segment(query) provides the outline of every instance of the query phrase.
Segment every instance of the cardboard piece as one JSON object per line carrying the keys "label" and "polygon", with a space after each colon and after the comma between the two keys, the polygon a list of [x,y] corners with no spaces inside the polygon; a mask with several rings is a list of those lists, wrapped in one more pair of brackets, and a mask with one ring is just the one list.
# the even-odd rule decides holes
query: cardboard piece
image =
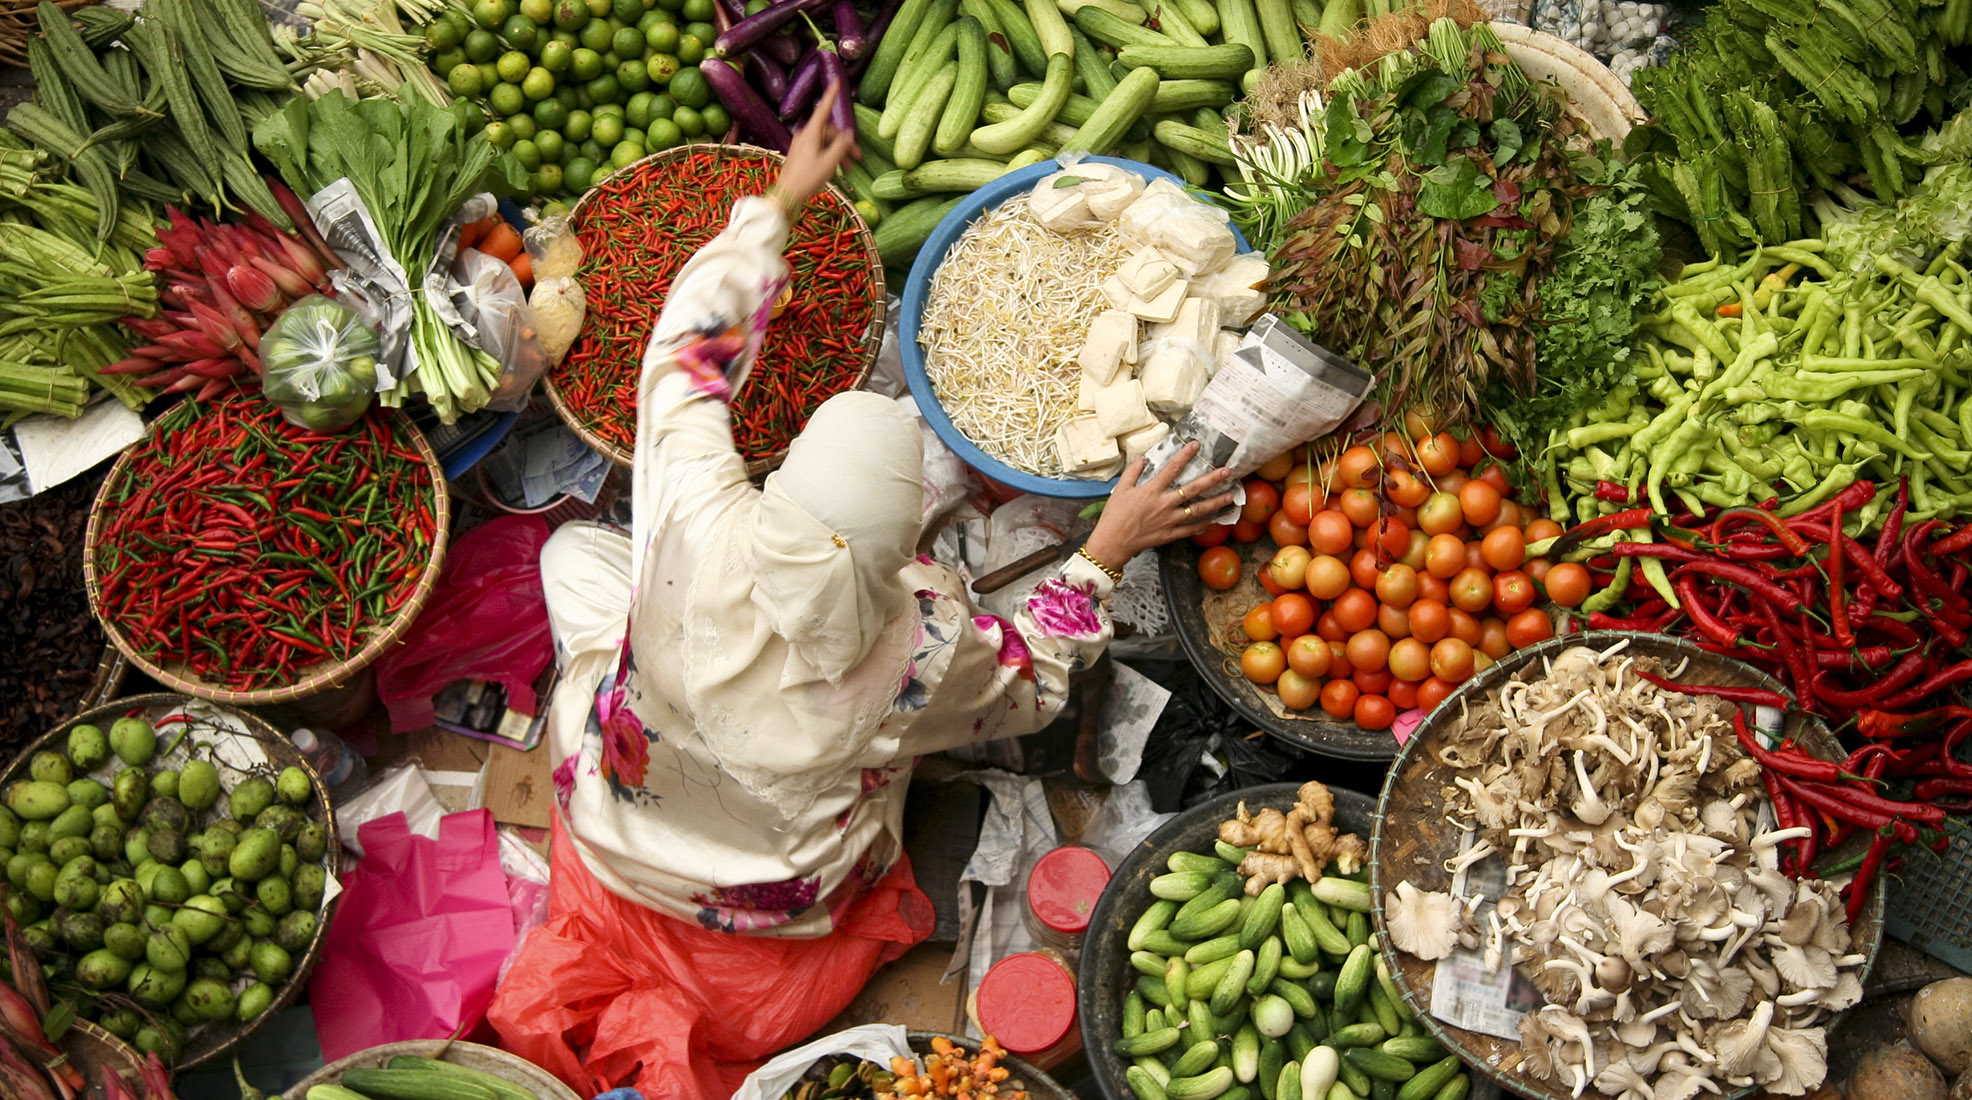
{"label": "cardboard piece", "polygon": [[821,1032],[826,1034],[848,1027],[873,1023],[899,1024],[908,1029],[963,1034],[965,1023],[963,1006],[964,982],[940,983],[950,957],[950,945],[931,942],[918,945],[897,960],[878,970],[848,1007]]}
{"label": "cardboard piece", "polygon": [[548,750],[542,746],[526,752],[496,744],[491,746],[482,774],[484,779],[484,803],[499,824],[545,829],[549,826],[555,798]]}

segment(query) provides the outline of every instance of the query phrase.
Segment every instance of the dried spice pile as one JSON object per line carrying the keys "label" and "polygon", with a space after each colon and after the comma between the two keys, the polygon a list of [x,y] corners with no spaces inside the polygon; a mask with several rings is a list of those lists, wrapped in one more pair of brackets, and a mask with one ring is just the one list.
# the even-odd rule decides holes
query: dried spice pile
{"label": "dried spice pile", "polygon": [[74,714],[89,689],[103,651],[104,635],[89,610],[82,579],[83,537],[90,502],[98,481],[84,476],[27,500],[0,505],[0,757]]}
{"label": "dried spice pile", "polygon": [[[627,454],[635,449],[637,394],[641,357],[669,294],[671,281],[687,260],[722,230],[737,199],[763,193],[776,177],[779,163],[767,155],[708,150],[676,161],[647,163],[615,175],[591,192],[576,229],[587,260],[578,274],[587,297],[588,319],[572,351],[549,376],[583,428]],[[873,318],[880,292],[855,212],[831,190],[817,196],[791,231],[786,257],[792,274],[783,309],[771,322],[751,374],[732,402],[733,435],[738,452],[750,462],[780,454],[822,401],[855,385],[864,365],[863,337]]]}

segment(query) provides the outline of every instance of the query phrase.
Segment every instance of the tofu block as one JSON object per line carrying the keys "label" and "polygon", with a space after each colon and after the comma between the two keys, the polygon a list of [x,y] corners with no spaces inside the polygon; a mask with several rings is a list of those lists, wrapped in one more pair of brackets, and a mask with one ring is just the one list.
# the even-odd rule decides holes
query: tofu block
{"label": "tofu block", "polygon": [[1220,327],[1220,308],[1216,299],[1188,296],[1181,302],[1179,310],[1173,320],[1165,324],[1153,326],[1149,335],[1152,340],[1180,340],[1199,344],[1209,355],[1213,350],[1215,336]]}
{"label": "tofu block", "polygon": [[1098,315],[1091,325],[1077,360],[1084,374],[1100,385],[1107,385],[1113,381],[1124,364],[1134,364],[1136,357],[1137,318],[1127,312],[1112,310]]}
{"label": "tofu block", "polygon": [[1166,344],[1160,347],[1148,357],[1142,368],[1140,381],[1147,405],[1157,413],[1167,416],[1178,416],[1190,410],[1209,379],[1208,371],[1198,355],[1181,345]]}
{"label": "tofu block", "polygon": [[1093,413],[1078,415],[1066,421],[1057,429],[1056,440],[1057,455],[1065,472],[1073,474],[1086,472],[1120,460],[1121,453],[1114,438],[1103,431]]}
{"label": "tofu block", "polygon": [[1219,365],[1222,365],[1236,353],[1241,344],[1240,334],[1231,330],[1223,329],[1216,335],[1213,345],[1214,355],[1214,374]]}
{"label": "tofu block", "polygon": [[1104,434],[1114,438],[1156,423],[1156,418],[1148,407],[1141,382],[1135,379],[1126,379],[1107,386],[1097,388],[1093,394],[1094,412]]}
{"label": "tofu block", "polygon": [[1255,253],[1235,257],[1219,270],[1193,282],[1192,294],[1215,300],[1220,307],[1223,324],[1236,327],[1247,325],[1265,309],[1267,295],[1256,287],[1267,279],[1270,273],[1266,260]]}
{"label": "tofu block", "polygon": [[1119,277],[1133,294],[1144,299],[1153,299],[1178,278],[1178,267],[1161,256],[1155,248],[1146,247],[1139,250],[1128,259],[1118,273]]}
{"label": "tofu block", "polygon": [[1042,180],[1030,194],[1030,209],[1036,221],[1044,227],[1059,232],[1090,228],[1105,221],[1090,212],[1089,196],[1079,187],[1056,188],[1053,182],[1066,173],[1057,173]]}
{"label": "tofu block", "polygon": [[1104,480],[1117,476],[1122,470],[1126,463],[1120,456],[1117,460],[1080,472],[1079,476],[1092,480]]}
{"label": "tofu block", "polygon": [[1110,276],[1102,285],[1102,291],[1106,299],[1114,310],[1128,311],[1136,299],[1119,276]]}
{"label": "tofu block", "polygon": [[1152,300],[1133,297],[1126,309],[1140,319],[1154,323],[1168,323],[1175,318],[1185,298],[1188,284],[1183,281],[1175,281]]}
{"label": "tofu block", "polygon": [[1170,425],[1160,421],[1148,427],[1129,433],[1118,440],[1125,464],[1137,460],[1170,435]]}

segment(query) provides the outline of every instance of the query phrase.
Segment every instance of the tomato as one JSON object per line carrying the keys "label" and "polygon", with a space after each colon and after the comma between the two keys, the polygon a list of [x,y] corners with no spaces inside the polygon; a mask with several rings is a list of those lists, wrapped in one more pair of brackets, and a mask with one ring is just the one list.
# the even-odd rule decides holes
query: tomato
{"label": "tomato", "polygon": [[1493,605],[1504,614],[1510,616],[1528,608],[1533,602],[1536,594],[1533,583],[1526,573],[1516,570],[1510,570],[1496,575],[1493,579]]}
{"label": "tomato", "polygon": [[1265,523],[1280,506],[1280,493],[1271,482],[1250,476],[1243,484],[1246,499],[1241,508],[1241,519],[1257,523]]}
{"label": "tomato", "polygon": [[1462,508],[1458,498],[1454,493],[1442,490],[1432,493],[1418,509],[1418,526],[1426,533],[1434,536],[1448,534],[1455,530],[1464,520]]}
{"label": "tomato", "polygon": [[1517,457],[1517,449],[1511,444],[1503,439],[1493,426],[1487,425],[1480,429],[1479,438],[1486,453],[1497,459],[1508,460]]}
{"label": "tomato", "polygon": [[1286,668],[1285,656],[1278,645],[1263,641],[1247,646],[1241,656],[1242,673],[1252,682],[1258,684],[1270,684],[1275,682]]}
{"label": "tomato", "polygon": [[1355,704],[1360,692],[1352,682],[1344,679],[1331,679],[1323,688],[1320,694],[1320,703],[1325,713],[1338,720],[1352,718]]}
{"label": "tomato", "polygon": [[1511,500],[1503,500],[1499,513],[1492,522],[1483,526],[1480,532],[1482,538],[1493,531],[1503,527],[1518,529],[1524,526],[1525,518],[1521,506]]}
{"label": "tomato", "polygon": [[1313,515],[1320,505],[1326,503],[1325,491],[1317,496],[1315,489],[1308,484],[1297,480],[1289,484],[1283,492],[1280,512],[1291,521],[1304,527],[1309,525]]}
{"label": "tomato", "polygon": [[1494,586],[1492,580],[1482,569],[1466,568],[1452,578],[1450,582],[1453,605],[1473,615],[1482,611],[1492,604],[1494,597]]}
{"label": "tomato", "polygon": [[1459,499],[1465,520],[1475,526],[1483,526],[1496,518],[1500,511],[1501,495],[1495,487],[1481,480],[1473,480],[1468,482],[1459,490]]}
{"label": "tomato", "polygon": [[1449,580],[1467,567],[1464,543],[1452,535],[1443,533],[1430,536],[1426,549],[1425,571],[1432,577]]}
{"label": "tomato", "polygon": [[1306,676],[1289,667],[1278,676],[1275,686],[1283,705],[1292,710],[1308,710],[1318,703],[1321,687],[1319,678]]}
{"label": "tomato", "polygon": [[1408,614],[1406,610],[1393,607],[1387,604],[1379,604],[1377,618],[1377,628],[1393,639],[1408,636],[1410,632],[1408,621]]}
{"label": "tomato", "polygon": [[1289,667],[1304,677],[1317,680],[1326,674],[1331,664],[1332,655],[1327,641],[1319,636],[1304,634],[1293,641],[1285,652]]}
{"label": "tomato", "polygon": [[1407,547],[1397,560],[1410,567],[1422,576],[1426,570],[1428,562],[1427,554],[1430,537],[1420,530],[1413,529],[1409,533]]}
{"label": "tomato", "polygon": [[1496,659],[1504,656],[1514,648],[1508,637],[1507,624],[1499,618],[1488,617],[1480,621],[1481,635],[1477,648],[1481,653]]}
{"label": "tomato", "polygon": [[1516,569],[1525,559],[1525,543],[1522,531],[1514,526],[1503,526],[1495,529],[1482,539],[1482,554],[1488,566],[1494,570],[1501,571]]}
{"label": "tomato", "polygon": [[1374,551],[1366,546],[1357,550],[1350,560],[1350,570],[1353,583],[1360,588],[1372,590],[1381,571],[1381,566]]}
{"label": "tomato", "polygon": [[1275,580],[1272,574],[1271,563],[1261,565],[1256,574],[1257,578],[1269,597],[1275,597],[1288,590]]}
{"label": "tomato", "polygon": [[1194,545],[1207,548],[1220,546],[1224,544],[1231,535],[1231,526],[1216,524],[1189,538]]}
{"label": "tomato", "polygon": [[1470,469],[1485,459],[1486,453],[1481,442],[1476,433],[1467,428],[1464,432],[1464,437],[1458,440],[1459,446],[1459,466]]}
{"label": "tomato", "polygon": [[1426,473],[1435,478],[1448,474],[1458,466],[1459,448],[1457,440],[1448,433],[1439,433],[1418,441],[1417,448],[1418,461]]}
{"label": "tomato", "polygon": [[1309,530],[1310,546],[1319,553],[1330,555],[1343,555],[1350,549],[1354,537],[1355,529],[1348,517],[1338,510],[1326,509],[1315,513],[1311,519]]}
{"label": "tomato", "polygon": [[1384,604],[1401,609],[1410,606],[1417,597],[1417,573],[1412,567],[1399,562],[1394,563],[1382,570],[1375,582],[1375,591],[1378,599]]}
{"label": "tomato", "polygon": [[1433,675],[1450,683],[1458,683],[1470,677],[1474,672],[1473,648],[1465,642],[1455,638],[1447,638],[1433,645],[1430,657],[1430,665]]}
{"label": "tomato", "polygon": [[1378,517],[1381,511],[1381,504],[1374,492],[1361,488],[1351,488],[1343,492],[1340,496],[1338,504],[1339,509],[1349,520],[1353,526],[1361,528],[1370,526]]}
{"label": "tomato", "polygon": [[1491,462],[1474,475],[1475,479],[1485,482],[1497,490],[1503,498],[1511,496],[1513,492],[1512,486],[1503,466],[1497,462]]}
{"label": "tomato", "polygon": [[1421,443],[1423,439],[1436,430],[1439,417],[1436,411],[1427,407],[1415,406],[1405,411],[1402,418],[1405,432],[1410,436]]}
{"label": "tomato", "polygon": [[1450,630],[1450,609],[1440,600],[1422,598],[1412,604],[1407,611],[1407,623],[1411,637],[1428,646],[1448,635]]}
{"label": "tomato", "polygon": [[1539,585],[1544,585],[1553,565],[1549,559],[1542,557],[1528,560],[1523,565],[1523,570]]}
{"label": "tomato", "polygon": [[1455,468],[1452,472],[1434,479],[1438,491],[1449,493],[1455,496],[1471,479],[1467,473]]}
{"label": "tomato", "polygon": [[1379,670],[1385,667],[1391,643],[1389,638],[1382,630],[1372,627],[1355,632],[1347,641],[1345,653],[1352,667],[1358,670]]}
{"label": "tomato", "polygon": [[1546,613],[1539,608],[1528,608],[1511,617],[1506,624],[1506,636],[1511,645],[1517,648],[1523,648],[1537,644],[1554,636],[1553,625]]}
{"label": "tomato", "polygon": [[1249,610],[1243,619],[1242,628],[1247,637],[1254,642],[1271,641],[1279,636],[1280,632],[1273,622],[1270,603],[1262,603]]}
{"label": "tomato", "polygon": [[1396,519],[1402,522],[1409,529],[1418,529],[1417,514],[1417,508],[1405,506],[1393,509],[1389,514]]}
{"label": "tomato", "polygon": [[1307,565],[1304,583],[1309,593],[1316,598],[1324,600],[1333,600],[1351,587],[1352,581],[1348,565],[1333,555],[1323,554],[1312,559]]}
{"label": "tomato", "polygon": [[1201,579],[1209,588],[1222,591],[1230,589],[1238,583],[1242,569],[1242,561],[1238,552],[1228,547],[1218,546],[1205,551],[1199,558],[1198,571]]}
{"label": "tomato", "polygon": [[1293,590],[1302,588],[1305,582],[1305,573],[1313,557],[1304,546],[1291,545],[1282,547],[1268,564],[1268,572],[1283,589]]}
{"label": "tomato", "polygon": [[1345,641],[1350,632],[1339,624],[1332,609],[1322,613],[1317,619],[1314,633],[1323,640],[1336,642]]}
{"label": "tomato", "polygon": [[1476,646],[1480,641],[1483,633],[1480,620],[1473,615],[1457,608],[1452,608],[1448,613],[1450,628],[1447,636],[1464,642],[1469,646]]}
{"label": "tomato", "polygon": [[1394,678],[1387,669],[1368,671],[1358,669],[1351,678],[1352,682],[1366,695],[1379,694],[1385,691],[1394,682]]}
{"label": "tomato", "polygon": [[1410,443],[1404,435],[1396,431],[1386,431],[1380,437],[1378,443],[1378,453],[1386,466],[1409,461]]}
{"label": "tomato", "polygon": [[1393,516],[1378,519],[1367,528],[1368,537],[1383,554],[1394,559],[1409,550],[1409,528],[1402,520]]}
{"label": "tomato", "polygon": [[1429,485],[1419,479],[1407,470],[1398,469],[1391,472],[1385,479],[1385,493],[1394,504],[1405,507],[1415,507],[1422,504],[1430,495],[1432,491]]}
{"label": "tomato", "polygon": [[1337,623],[1344,629],[1352,633],[1370,628],[1376,620],[1377,606],[1375,598],[1367,591],[1361,588],[1353,588],[1345,592],[1334,601],[1330,609]]}
{"label": "tomato", "polygon": [[1449,605],[1450,601],[1450,587],[1448,581],[1426,572],[1419,575],[1419,597],[1421,601],[1426,599]]}
{"label": "tomato", "polygon": [[1345,450],[1336,462],[1335,471],[1335,483],[1342,488],[1373,488],[1378,484],[1380,477],[1380,468],[1377,454],[1367,446],[1355,445]]}
{"label": "tomato", "polygon": [[1306,596],[1296,592],[1289,592],[1276,597],[1271,604],[1271,616],[1273,625],[1283,636],[1294,638],[1308,633],[1313,627],[1316,617],[1314,605]]}
{"label": "tomato", "polygon": [[1561,607],[1578,607],[1588,595],[1591,587],[1591,578],[1587,569],[1578,563],[1563,563],[1550,567],[1544,582],[1548,597]]}
{"label": "tomato", "polygon": [[1437,677],[1433,676],[1417,686],[1417,706],[1428,713],[1441,703],[1455,691],[1455,686]]}
{"label": "tomato", "polygon": [[1474,650],[1474,676],[1478,675],[1495,664],[1495,660],[1481,650]]}
{"label": "tomato", "polygon": [[1290,450],[1274,457],[1263,464],[1255,471],[1255,476],[1271,482],[1280,482],[1288,476],[1295,464],[1294,452]]}
{"label": "tomato", "polygon": [[1328,677],[1335,679],[1347,679],[1353,676],[1355,670],[1349,665],[1346,655],[1346,640],[1328,640],[1331,656]]}
{"label": "tomato", "polygon": [[1556,537],[1563,533],[1561,525],[1550,519],[1544,518],[1533,519],[1526,526],[1524,534],[1527,543],[1535,543]]}
{"label": "tomato", "polygon": [[1387,667],[1396,679],[1407,681],[1421,681],[1430,675],[1430,645],[1413,637],[1398,640],[1391,645],[1387,659]]}
{"label": "tomato", "polygon": [[1284,511],[1276,511],[1267,523],[1269,535],[1279,547],[1307,545],[1308,530],[1306,526],[1294,523]]}
{"label": "tomato", "polygon": [[1417,707],[1418,683],[1401,680],[1393,680],[1386,693],[1392,704],[1400,711],[1408,710]]}
{"label": "tomato", "polygon": [[1232,526],[1232,537],[1234,541],[1241,543],[1251,543],[1257,541],[1266,534],[1266,527],[1263,523],[1242,519],[1235,522]]}
{"label": "tomato", "polygon": [[1357,724],[1367,730],[1377,731],[1386,730],[1395,722],[1396,708],[1388,698],[1377,694],[1366,694],[1358,697],[1352,710],[1352,715]]}
{"label": "tomato", "polygon": [[1487,572],[1490,576],[1490,571],[1486,566],[1483,551],[1483,546],[1481,540],[1468,540],[1466,544],[1467,568]]}

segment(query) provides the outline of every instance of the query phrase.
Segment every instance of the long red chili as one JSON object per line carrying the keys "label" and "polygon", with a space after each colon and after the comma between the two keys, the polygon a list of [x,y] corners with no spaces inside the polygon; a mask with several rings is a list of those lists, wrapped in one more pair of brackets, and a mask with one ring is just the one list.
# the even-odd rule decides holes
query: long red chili
{"label": "long red chili", "polygon": [[1972,679],[1972,658],[1967,658],[1938,671],[1921,681],[1893,694],[1887,694],[1881,698],[1881,706],[1893,708],[1910,705],[1954,685]]}
{"label": "long red chili", "polygon": [[1846,904],[1846,915],[1851,926],[1859,922],[1870,895],[1870,889],[1889,850],[1892,839],[1890,834],[1880,829],[1873,838],[1866,854],[1849,886]]}
{"label": "long red chili", "polygon": [[1772,706],[1784,710],[1792,706],[1792,701],[1781,693],[1761,688],[1724,685],[1694,684],[1675,682],[1638,668],[1637,675],[1662,689],[1693,696],[1710,696],[1744,704]]}
{"label": "long red chili", "polygon": [[1690,577],[1682,577],[1674,579],[1674,585],[1684,606],[1684,612],[1698,629],[1719,644],[1730,647],[1738,646],[1744,633],[1739,628],[1724,621],[1712,613],[1704,604],[1694,579]]}
{"label": "long red chili", "polygon": [[1842,545],[1842,512],[1839,506],[1833,511],[1830,529],[1834,534],[1828,541],[1829,551],[1827,561],[1829,572],[1828,596],[1834,637],[1839,644],[1845,647],[1854,645],[1855,640],[1843,601],[1846,591],[1843,574],[1845,554]]}
{"label": "long red chili", "polygon": [[1735,709],[1733,716],[1735,734],[1741,746],[1765,768],[1772,771],[1802,779],[1810,779],[1828,783],[1836,783],[1862,778],[1844,771],[1839,764],[1810,757],[1798,752],[1778,751],[1765,748],[1751,732],[1745,721],[1743,713]]}
{"label": "long red chili", "polygon": [[1828,670],[1815,672],[1813,690],[1816,697],[1842,708],[1855,709],[1878,704],[1887,696],[1897,692],[1917,679],[1928,665],[1927,659],[1919,654],[1909,654],[1880,680],[1866,688],[1852,691],[1838,687],[1833,683]]}
{"label": "long red chili", "polygon": [[1723,532],[1735,522],[1743,520],[1753,522],[1765,528],[1795,557],[1808,557],[1809,547],[1807,541],[1784,521],[1770,512],[1756,508],[1734,508],[1722,511],[1714,520],[1711,530],[1712,539],[1716,544],[1725,542]]}
{"label": "long red chili", "polygon": [[1900,544],[1901,531],[1910,500],[1910,486],[1908,476],[1899,479],[1898,493],[1892,508],[1886,517],[1884,525],[1879,533],[1873,555],[1878,564],[1887,568],[1893,553]]}
{"label": "long red chili", "polygon": [[1778,609],[1792,613],[1804,610],[1806,606],[1796,594],[1767,579],[1753,569],[1716,561],[1704,560],[1683,564],[1672,575],[1698,573],[1729,581],[1773,603]]}

